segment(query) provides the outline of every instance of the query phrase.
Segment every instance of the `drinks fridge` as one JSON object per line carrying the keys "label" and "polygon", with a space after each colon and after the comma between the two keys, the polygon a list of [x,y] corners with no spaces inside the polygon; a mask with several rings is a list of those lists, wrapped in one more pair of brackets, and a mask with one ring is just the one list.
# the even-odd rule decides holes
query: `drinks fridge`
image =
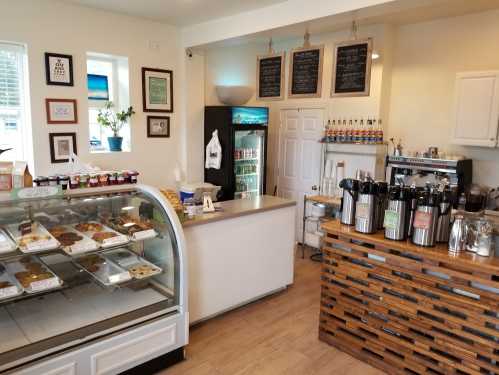
{"label": "drinks fridge", "polygon": [[219,106],[207,106],[205,110],[205,122],[204,141],[205,149],[214,131],[218,129],[218,135],[222,150],[221,169],[205,169],[205,181],[221,187],[221,196],[219,200],[228,200],[254,197],[265,193],[267,134],[269,112],[267,107],[241,107]]}

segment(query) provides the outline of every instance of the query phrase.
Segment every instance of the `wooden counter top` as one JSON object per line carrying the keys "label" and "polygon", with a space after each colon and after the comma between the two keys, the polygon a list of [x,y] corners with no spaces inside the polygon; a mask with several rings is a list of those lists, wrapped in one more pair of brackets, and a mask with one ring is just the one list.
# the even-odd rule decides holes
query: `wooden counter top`
{"label": "wooden counter top", "polygon": [[375,234],[363,234],[355,231],[354,227],[341,224],[338,220],[333,220],[321,225],[325,231],[339,235],[347,235],[352,238],[376,244],[394,249],[423,255],[436,261],[442,262],[446,260],[455,264],[460,264],[464,266],[468,266],[479,267],[495,273],[499,275],[499,257],[484,257],[465,251],[457,255],[449,254],[447,244],[438,244],[434,247],[423,247],[415,245],[409,241],[396,241],[385,239],[382,231],[379,231]]}
{"label": "wooden counter top", "polygon": [[183,226],[187,227],[205,224],[258,213],[287,207],[295,206],[296,202],[295,201],[273,196],[263,195],[250,199],[243,199],[220,202],[221,209],[223,210],[212,213],[206,213],[187,220],[183,222]]}

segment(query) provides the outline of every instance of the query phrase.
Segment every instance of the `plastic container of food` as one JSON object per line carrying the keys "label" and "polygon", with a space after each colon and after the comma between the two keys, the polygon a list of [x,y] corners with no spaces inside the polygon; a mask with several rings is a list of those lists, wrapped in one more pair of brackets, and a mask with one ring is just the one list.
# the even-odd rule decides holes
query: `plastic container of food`
{"label": "plastic container of food", "polygon": [[85,174],[81,174],[80,176],[79,174],[79,187],[82,188],[87,188],[89,185],[89,175]]}
{"label": "plastic container of food", "polygon": [[19,224],[12,224],[7,226],[7,230],[15,241],[20,250],[24,253],[34,253],[42,251],[52,250],[58,248],[60,244],[40,223],[35,221],[31,226],[31,233],[21,234],[21,230]]}
{"label": "plastic container of food", "polygon": [[117,174],[113,172],[112,171],[109,175],[109,185],[116,185],[117,183]]}
{"label": "plastic container of food", "polygon": [[138,177],[139,173],[136,171],[128,171],[128,173],[130,177],[130,183],[132,184],[136,184],[138,181]]}
{"label": "plastic container of food", "polygon": [[2,254],[12,252],[16,250],[17,246],[17,245],[9,236],[4,230],[0,228],[0,254]]}
{"label": "plastic container of food", "polygon": [[106,286],[114,285],[131,280],[131,276],[129,272],[115,264],[110,260],[98,254],[93,254],[75,258],[75,264],[84,270],[94,277],[97,281]]}
{"label": "plastic container of food", "polygon": [[51,186],[57,186],[58,184],[58,176],[49,176],[48,179],[48,185]]}
{"label": "plastic container of food", "polygon": [[116,246],[123,245],[129,242],[129,238],[125,235],[118,232],[100,223],[93,221],[85,223],[81,223],[74,226],[74,229],[79,232],[80,232],[99,244],[103,248],[107,248]]}
{"label": "plastic container of food", "polygon": [[49,232],[59,241],[64,252],[71,256],[75,256],[83,254],[89,252],[97,250],[99,248],[99,244],[95,241],[83,234],[77,231],[70,226],[64,225],[49,228]]}
{"label": "plastic container of food", "polygon": [[89,180],[88,185],[90,187],[98,187],[99,185],[99,181],[98,176],[99,175],[93,174],[89,176]]}
{"label": "plastic container of food", "polygon": [[0,301],[18,296],[22,294],[24,290],[18,281],[11,275],[7,272],[4,264],[0,262]]}
{"label": "plastic container of food", "polygon": [[120,172],[121,173],[117,173],[117,184],[120,185],[125,184],[125,177],[124,173]]}
{"label": "plastic container of food", "polygon": [[131,251],[126,249],[117,249],[105,254],[105,257],[129,272],[131,276],[136,279],[144,279],[161,273],[163,270],[152,263],[140,257]]}
{"label": "plastic container of food", "polygon": [[123,214],[118,217],[107,219],[106,223],[112,228],[116,230],[121,233],[128,235],[132,241],[140,241],[156,237],[157,233],[154,229],[153,225],[148,221],[144,220],[140,218],[136,218],[126,214]]}
{"label": "plastic container of food", "polygon": [[66,190],[69,188],[70,180],[69,176],[64,175],[60,175],[59,177],[58,175],[58,184],[61,186],[62,190]]}
{"label": "plastic container of food", "polygon": [[102,186],[108,186],[109,184],[109,175],[106,173],[101,173],[98,175],[99,185]]}
{"label": "plastic container of food", "polygon": [[10,261],[4,263],[7,272],[17,280],[27,293],[36,293],[58,288],[62,285],[62,280],[53,273],[38,257],[32,256],[24,256],[22,258]]}
{"label": "plastic container of food", "polygon": [[70,189],[75,189],[79,188],[79,175],[70,175],[70,184],[69,182]]}

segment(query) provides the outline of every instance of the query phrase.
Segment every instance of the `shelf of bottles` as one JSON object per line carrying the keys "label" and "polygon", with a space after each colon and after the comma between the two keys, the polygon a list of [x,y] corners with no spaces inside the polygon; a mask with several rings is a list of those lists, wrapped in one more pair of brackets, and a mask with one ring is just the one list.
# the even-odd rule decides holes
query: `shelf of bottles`
{"label": "shelf of bottles", "polygon": [[260,153],[258,148],[239,148],[234,151],[236,186],[235,193],[236,197],[245,198],[249,198],[258,195],[260,182]]}
{"label": "shelf of bottles", "polygon": [[366,118],[356,118],[352,119],[340,118],[329,120],[325,128],[323,137],[321,142],[326,143],[362,144],[370,145],[383,144],[384,138],[382,120],[374,118],[368,117]]}

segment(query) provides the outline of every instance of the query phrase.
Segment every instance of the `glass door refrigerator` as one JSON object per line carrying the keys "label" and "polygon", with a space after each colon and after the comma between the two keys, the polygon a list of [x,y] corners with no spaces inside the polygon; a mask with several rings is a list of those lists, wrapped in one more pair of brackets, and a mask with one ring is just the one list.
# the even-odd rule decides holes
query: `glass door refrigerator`
{"label": "glass door refrigerator", "polygon": [[222,187],[219,200],[251,198],[265,193],[266,185],[266,164],[269,111],[267,107],[240,107],[218,106],[207,106],[205,110],[205,128],[204,141],[205,149],[212,137],[213,132],[217,129],[222,151],[221,169],[205,169],[205,181]]}

